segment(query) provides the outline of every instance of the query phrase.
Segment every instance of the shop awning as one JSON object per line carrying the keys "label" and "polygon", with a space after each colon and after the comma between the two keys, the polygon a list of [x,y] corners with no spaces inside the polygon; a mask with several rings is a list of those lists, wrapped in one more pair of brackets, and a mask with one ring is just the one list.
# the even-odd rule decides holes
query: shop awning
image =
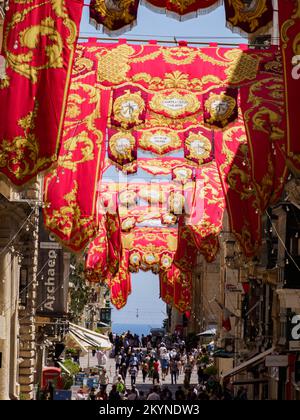
{"label": "shop awning", "polygon": [[111,350],[112,346],[109,339],[106,335],[100,334],[82,327],[78,326],[74,324],[70,323],[68,335],[66,341],[68,343],[72,342],[74,347],[80,348],[81,351],[87,353],[89,349],[93,348],[97,348],[103,350]]}
{"label": "shop awning", "polygon": [[212,329],[209,329],[205,331],[198,334],[197,335],[197,336],[204,337],[211,337],[216,335],[217,331],[215,328],[210,328]]}
{"label": "shop awning", "polygon": [[265,358],[273,353],[275,349],[273,346],[272,348],[271,348],[265,352],[260,354],[245,362],[226,373],[222,376],[223,379],[229,377],[234,376],[245,370],[249,367],[254,365],[264,360]]}
{"label": "shop awning", "polygon": [[228,359],[232,358],[233,360],[234,356],[234,353],[226,352],[227,351],[223,349],[219,349],[215,351],[214,351],[212,355],[212,357],[217,358],[224,358]]}

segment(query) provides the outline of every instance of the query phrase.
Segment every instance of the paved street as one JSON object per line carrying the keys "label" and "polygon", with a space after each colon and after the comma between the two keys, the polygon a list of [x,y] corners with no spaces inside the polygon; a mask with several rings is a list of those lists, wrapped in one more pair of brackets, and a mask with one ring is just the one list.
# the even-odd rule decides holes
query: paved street
{"label": "paved street", "polygon": [[[92,356],[91,352],[88,353],[90,354],[85,356],[80,359],[80,364],[83,369],[95,367],[97,366],[97,358]],[[138,389],[143,391],[147,393],[153,385],[151,379],[147,378],[145,384],[143,384],[142,373],[139,371],[136,383]],[[169,375],[167,376],[165,381],[159,383],[162,386],[167,385],[174,395],[174,393],[177,389],[178,385],[183,385],[184,378],[184,374],[181,374],[177,383],[177,385],[171,385],[171,376]],[[115,363],[114,359],[108,358],[106,366],[108,375],[110,379],[110,383],[108,387],[108,391],[110,391],[112,382],[115,375]],[[192,374],[191,384],[198,384],[197,377],[197,373],[195,367]],[[126,382],[126,387],[130,389],[131,385],[130,375],[127,375]],[[161,379],[161,372],[160,377]]]}

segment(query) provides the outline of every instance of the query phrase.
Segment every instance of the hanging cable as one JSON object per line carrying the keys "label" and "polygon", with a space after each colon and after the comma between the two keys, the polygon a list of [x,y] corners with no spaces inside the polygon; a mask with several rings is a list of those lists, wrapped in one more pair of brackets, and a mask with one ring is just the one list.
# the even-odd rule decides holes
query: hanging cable
{"label": "hanging cable", "polygon": [[5,252],[18,236],[28,222],[32,215],[35,210],[35,208],[34,207],[29,215],[22,224],[20,228],[17,232],[9,242],[0,252],[0,256]]}
{"label": "hanging cable", "polygon": [[279,240],[283,246],[289,258],[294,264],[295,266],[298,270],[300,273],[300,268],[295,260],[288,250],[284,241],[281,237],[275,225],[274,224],[272,219],[268,211],[266,211],[266,213],[275,232]]}

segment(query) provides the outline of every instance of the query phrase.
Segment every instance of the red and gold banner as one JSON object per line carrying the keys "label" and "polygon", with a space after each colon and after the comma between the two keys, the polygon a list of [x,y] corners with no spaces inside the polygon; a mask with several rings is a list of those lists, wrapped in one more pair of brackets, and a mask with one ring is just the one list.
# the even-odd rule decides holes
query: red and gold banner
{"label": "red and gold banner", "polygon": [[[119,34],[132,29],[136,21],[139,7],[139,3],[145,4],[152,10],[165,13],[170,16],[180,20],[196,17],[201,14],[206,14],[223,4],[223,0],[121,0],[91,0],[90,9],[90,21],[97,29],[101,29],[110,34],[112,33]],[[225,4],[225,10],[227,23],[229,28],[236,32],[251,34],[263,29],[265,30],[272,24],[273,16],[273,9],[272,0],[252,0],[247,2],[240,0],[224,0]]]}
{"label": "red and gold banner", "polygon": [[85,268],[87,277],[90,282],[98,282],[105,281],[107,277],[108,271],[108,258],[107,260],[108,253],[107,234],[106,230],[105,223],[101,223],[101,227],[99,229],[98,236],[90,243],[86,259],[86,263]]}
{"label": "red and gold banner", "polygon": [[161,228],[139,227],[128,233],[123,233],[122,236],[123,247],[129,252],[129,267],[132,272],[136,272],[141,269],[145,271],[151,270],[157,274],[162,270],[163,271],[169,270],[173,262],[174,256],[177,249],[177,237],[178,233],[177,229],[171,228]]}
{"label": "red and gold banner", "polygon": [[116,32],[121,33],[129,30],[133,27],[137,17],[138,9],[140,0],[91,0],[90,7],[90,23],[98,29],[103,29],[107,33],[114,32],[115,35]]}
{"label": "red and gold banner", "polygon": [[192,271],[182,271],[177,267],[173,264],[170,270],[160,273],[160,295],[162,300],[169,305],[171,305],[179,311],[179,312],[184,313],[191,310],[192,302],[192,291],[193,287],[192,276]]}
{"label": "red and gold banner", "polygon": [[128,298],[131,293],[131,275],[129,271],[128,263],[128,252],[124,249],[120,258],[120,265],[119,270],[114,277],[113,277],[107,282],[110,288],[111,296],[111,303],[117,308],[115,309],[121,310],[127,303]]}
{"label": "red and gold banner", "polygon": [[186,272],[190,270],[194,267],[196,263],[197,255],[198,251],[195,245],[193,234],[189,228],[185,223],[185,216],[179,217],[178,230],[178,245],[176,253],[174,257],[174,265],[182,271]]}
{"label": "red and gold banner", "polygon": [[[144,222],[142,215],[147,203],[153,207],[153,212],[146,216],[156,221],[160,216],[163,224],[175,223],[178,215],[184,214],[187,222],[182,237],[190,243],[191,252],[186,255],[177,255],[179,263],[186,267],[192,264],[193,249],[197,249],[212,260],[219,245],[216,238],[221,228],[225,196],[230,215],[231,227],[242,243],[247,255],[253,255],[259,246],[261,235],[261,212],[280,195],[285,174],[284,159],[278,155],[285,152],[285,128],[283,95],[283,79],[276,49],[260,50],[229,49],[214,47],[200,49],[183,46],[174,48],[152,45],[128,45],[122,41],[117,44],[98,44],[92,41],[78,47],[65,127],[64,141],[57,171],[47,183],[52,184],[53,192],[46,188],[46,196],[51,207],[46,209],[47,225],[66,243],[77,249],[81,248],[96,235],[98,215],[95,211],[99,192],[98,203],[105,198],[105,193],[111,193],[111,200],[120,202],[121,231],[133,234],[136,224]],[[199,158],[206,150],[201,142],[196,143],[197,159],[169,158],[137,159],[137,167],[156,175],[172,175],[173,185],[147,183],[138,185],[130,183],[127,189],[101,184],[103,170],[108,168],[103,140],[106,136],[108,121],[119,122],[118,130],[141,138],[146,134],[161,131],[180,137],[198,133],[202,128],[211,139],[208,159],[216,159],[217,164]],[[233,92],[234,106],[221,97],[211,104],[211,118],[222,113],[226,116],[221,125],[212,131],[204,127],[204,113],[198,107],[209,92]],[[169,147],[165,138],[153,141],[151,148]],[[71,130],[80,133],[75,144],[70,140],[75,137]],[[164,202],[169,204],[169,214],[162,209]],[[58,173],[60,182],[57,187],[55,180]],[[226,115],[228,109],[234,114]],[[131,165],[136,168],[136,161]]]}
{"label": "red and gold banner", "polygon": [[[272,0],[253,0],[249,1],[235,0],[224,0],[227,24],[234,31],[239,31],[242,33],[252,34],[264,28],[265,30],[272,25],[273,19],[273,5]],[[279,3],[283,1],[279,1]]]}
{"label": "red and gold banner", "polygon": [[105,165],[105,136],[109,111],[110,93],[102,90],[96,83],[97,68],[94,61],[94,54],[83,47],[78,46],[74,65],[65,121],[62,145],[60,150],[57,169],[45,177],[45,188],[44,199],[47,205],[44,210],[45,225],[69,248],[75,251],[81,251],[98,234],[98,212],[97,207],[99,182],[102,178],[102,172]]}
{"label": "red and gold banner", "polygon": [[176,270],[179,276],[180,270],[173,265],[172,265],[171,269],[167,271],[161,271],[159,275],[160,281],[160,296],[163,301],[167,304],[169,305],[173,305],[174,299],[174,289],[175,277],[174,273]]}
{"label": "red and gold banner", "polygon": [[193,287],[192,274],[192,270],[188,271],[180,271],[180,275],[175,277],[174,286],[174,301],[173,305],[179,312],[184,313],[191,310],[192,304],[192,293]]}
{"label": "red and gold banner", "polygon": [[287,138],[288,136],[287,153],[288,165],[293,170],[300,173],[300,145],[299,124],[300,114],[299,110],[300,80],[300,44],[299,37],[300,15],[300,0],[286,0],[285,2],[279,1],[279,19],[280,27],[282,56],[284,72],[286,108],[287,126]]}
{"label": "red and gold banner", "polygon": [[106,217],[106,225],[108,246],[107,261],[108,269],[111,275],[115,276],[119,270],[119,265],[121,260],[122,254],[122,246],[121,229],[121,225],[118,210],[117,211],[112,213],[113,212],[107,212]]}
{"label": "red and gold banner", "polygon": [[177,16],[179,18],[186,15],[190,15],[190,17],[196,16],[202,13],[206,13],[211,10],[213,10],[223,2],[219,0],[142,0],[147,5],[148,2],[150,9],[165,9],[166,13]]}
{"label": "red and gold banner", "polygon": [[57,159],[61,140],[63,123],[73,61],[74,52],[79,30],[83,0],[73,0],[45,1],[41,0],[29,1],[17,1],[11,0],[5,21],[3,44],[3,54],[6,60],[6,77],[0,80],[0,112],[3,123],[0,128],[0,172],[9,178],[14,184],[21,186],[30,181],[39,173],[51,167]]}

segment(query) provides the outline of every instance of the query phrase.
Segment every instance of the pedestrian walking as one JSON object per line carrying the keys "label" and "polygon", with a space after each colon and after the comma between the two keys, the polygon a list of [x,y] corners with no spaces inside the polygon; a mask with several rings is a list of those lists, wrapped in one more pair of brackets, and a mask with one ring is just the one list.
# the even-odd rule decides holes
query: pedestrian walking
{"label": "pedestrian walking", "polygon": [[177,382],[178,370],[176,361],[175,360],[171,360],[170,365],[171,381],[172,386],[174,383],[176,386]]}
{"label": "pedestrian walking", "polygon": [[144,361],[142,364],[142,370],[143,382],[144,384],[148,375],[149,370],[149,366],[147,362]]}
{"label": "pedestrian walking", "polygon": [[131,384],[132,388],[136,383],[136,377],[137,379],[138,370],[136,366],[131,366],[130,368]]}
{"label": "pedestrian walking", "polygon": [[158,360],[156,358],[153,364],[153,385],[155,385],[155,383],[159,384],[160,380],[159,371],[160,365]]}
{"label": "pedestrian walking", "polygon": [[102,391],[106,391],[108,383],[109,383],[109,377],[108,377],[106,369],[102,369],[102,370],[99,376],[99,380],[100,388]]}

